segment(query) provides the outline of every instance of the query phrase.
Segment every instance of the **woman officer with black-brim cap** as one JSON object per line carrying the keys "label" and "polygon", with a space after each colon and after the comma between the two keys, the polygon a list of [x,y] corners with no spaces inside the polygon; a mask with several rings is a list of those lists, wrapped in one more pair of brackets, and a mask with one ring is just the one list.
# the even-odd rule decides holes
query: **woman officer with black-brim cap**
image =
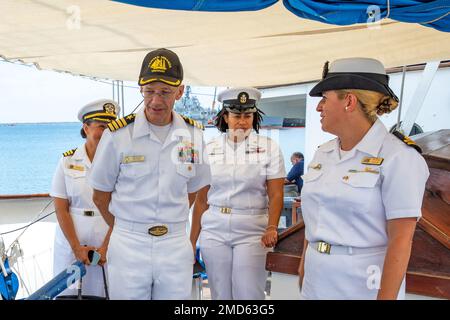
{"label": "woman officer with black-brim cap", "polygon": [[377,116],[393,111],[397,106],[399,100],[388,85],[388,77],[381,62],[367,58],[350,58],[333,61],[328,71],[328,62],[325,66],[323,78],[311,91],[309,95],[322,97],[316,109],[320,113],[322,130],[334,134],[336,138],[320,146],[303,177],[304,183],[302,191],[302,211],[305,224],[305,240],[303,254],[299,269],[301,293],[305,299],[403,299],[405,292],[405,276],[410,256],[412,241],[417,220],[421,217],[421,208],[425,185],[429,172],[418,146],[410,139],[399,133],[390,134]]}
{"label": "woman officer with black-brim cap", "polygon": [[[101,296],[105,296],[102,269],[96,265],[90,265],[88,253],[91,249],[98,252],[100,256],[99,265],[104,265],[106,261],[106,255],[109,239],[109,228],[92,200],[93,189],[87,184],[87,179],[91,171],[92,163],[101,137],[108,124],[117,118],[120,108],[116,102],[108,99],[100,99],[83,106],[79,111],[78,118],[82,124],[81,135],[86,141],[80,147],[65,152],[59,163],[53,178],[50,194],[53,198],[58,222],[55,235],[54,254],[54,275],[58,274],[72,264],[75,259],[87,264],[87,272],[84,278],[82,291],[83,295]],[[61,295],[75,294],[77,290],[70,288],[64,291]]]}
{"label": "woman officer with black-brim cap", "polygon": [[217,99],[224,104],[216,119],[216,126],[223,134],[208,143],[207,148],[212,177],[209,191],[198,192],[193,213],[191,236],[191,241],[194,247],[200,232],[200,249],[204,260],[213,299],[228,300],[232,299],[261,300],[265,298],[264,292],[267,276],[265,268],[266,253],[277,243],[277,227],[283,204],[283,188],[285,173],[283,157],[277,144],[268,137],[258,135],[261,119],[261,112],[256,105],[262,94],[255,88],[233,88],[221,92]]}

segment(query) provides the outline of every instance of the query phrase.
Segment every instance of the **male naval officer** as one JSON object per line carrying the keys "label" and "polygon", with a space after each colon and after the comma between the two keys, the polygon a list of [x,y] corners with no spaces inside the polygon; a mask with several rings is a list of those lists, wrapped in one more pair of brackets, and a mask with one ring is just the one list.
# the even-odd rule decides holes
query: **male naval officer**
{"label": "male naval officer", "polygon": [[192,248],[186,230],[190,206],[195,198],[196,192],[210,183],[210,170],[208,165],[203,162],[204,147],[202,125],[173,111],[174,102],[183,96],[183,68],[177,55],[168,49],[158,49],[148,53],[143,61],[139,79],[139,83],[145,107],[135,114],[131,114],[110,124],[102,137],[98,147],[89,181],[94,190],[93,199],[102,215],[110,227],[110,238],[107,256],[110,299],[189,299],[191,292],[194,257]]}

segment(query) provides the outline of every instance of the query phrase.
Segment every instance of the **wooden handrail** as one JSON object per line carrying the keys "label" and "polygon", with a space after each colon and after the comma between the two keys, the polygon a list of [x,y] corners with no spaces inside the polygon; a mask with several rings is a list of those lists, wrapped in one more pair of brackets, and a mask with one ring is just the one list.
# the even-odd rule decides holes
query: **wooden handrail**
{"label": "wooden handrail", "polygon": [[45,194],[33,194],[15,195],[0,195],[0,200],[15,199],[19,199],[38,198],[44,198],[49,197],[51,196],[47,193],[43,193]]}

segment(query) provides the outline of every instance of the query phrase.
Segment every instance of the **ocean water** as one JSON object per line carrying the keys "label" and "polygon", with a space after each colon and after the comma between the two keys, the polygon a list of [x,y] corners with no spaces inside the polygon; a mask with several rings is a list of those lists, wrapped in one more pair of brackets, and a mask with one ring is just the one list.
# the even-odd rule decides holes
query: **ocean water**
{"label": "ocean water", "polygon": [[63,152],[75,148],[83,143],[84,139],[82,139],[79,132],[81,127],[79,123],[52,123],[0,125],[0,194],[22,194],[49,193],[52,178],[58,162],[61,157]]}
{"label": "ocean water", "polygon": [[[51,181],[58,162],[63,152],[78,147],[84,142],[79,133],[81,125],[78,121],[74,123],[49,123],[27,124],[0,124],[0,195],[46,193],[50,192]],[[260,134],[269,136],[278,142],[284,155],[286,171],[290,169],[291,165],[289,160],[292,153],[296,151],[304,152],[305,143],[304,134],[305,128],[285,128],[281,129],[261,129]],[[205,141],[209,140],[218,134],[217,128],[205,128]]]}

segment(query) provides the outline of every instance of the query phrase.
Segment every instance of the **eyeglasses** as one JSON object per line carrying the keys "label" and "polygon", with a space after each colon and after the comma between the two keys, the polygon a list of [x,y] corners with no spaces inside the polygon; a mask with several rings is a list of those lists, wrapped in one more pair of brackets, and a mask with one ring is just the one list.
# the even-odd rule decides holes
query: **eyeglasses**
{"label": "eyeglasses", "polygon": [[150,99],[156,97],[154,96],[159,96],[163,99],[167,99],[171,97],[175,91],[167,90],[158,91],[152,90],[143,90],[141,93],[144,98]]}

